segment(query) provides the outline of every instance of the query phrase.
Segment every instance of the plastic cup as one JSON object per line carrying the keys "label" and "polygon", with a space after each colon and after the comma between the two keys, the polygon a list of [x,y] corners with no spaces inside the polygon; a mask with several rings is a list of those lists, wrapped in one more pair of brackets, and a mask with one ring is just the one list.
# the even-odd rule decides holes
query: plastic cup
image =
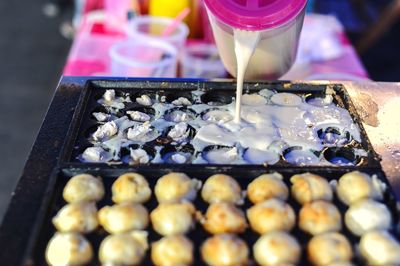
{"label": "plastic cup", "polygon": [[181,71],[182,77],[189,78],[222,78],[226,76],[226,72],[224,67],[219,57],[218,51],[215,45],[208,44],[202,43],[192,44],[186,47],[183,53],[181,61]]}
{"label": "plastic cup", "polygon": [[304,17],[307,0],[205,0],[205,4],[208,12],[215,40],[223,62],[226,68],[231,75],[236,76],[237,66],[235,53],[234,36],[234,32],[237,30],[252,32],[259,32],[261,37],[257,47],[248,65],[245,77],[247,79],[277,79],[288,71],[295,61],[299,39]]}
{"label": "plastic cup", "polygon": [[111,75],[114,76],[137,77],[159,77],[175,78],[177,70],[177,51],[175,47],[166,42],[155,40],[143,40],[139,39],[137,40],[126,40],[118,43],[112,46],[109,52],[111,59]]}
{"label": "plastic cup", "polygon": [[128,23],[127,30],[127,34],[130,38],[135,39],[151,39],[162,40],[167,42],[175,46],[179,51],[184,47],[187,37],[189,33],[189,28],[185,23],[181,22],[175,30],[168,36],[163,37],[162,34],[167,27],[173,23],[173,19],[163,17],[141,16],[133,19]]}

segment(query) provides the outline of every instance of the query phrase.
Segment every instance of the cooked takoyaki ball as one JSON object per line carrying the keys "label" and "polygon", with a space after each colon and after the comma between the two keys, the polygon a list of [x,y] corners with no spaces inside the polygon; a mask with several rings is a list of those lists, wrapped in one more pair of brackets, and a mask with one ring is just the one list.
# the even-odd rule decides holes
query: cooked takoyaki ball
{"label": "cooked takoyaki ball", "polygon": [[153,228],[155,231],[164,236],[168,236],[178,234],[184,234],[188,232],[194,225],[196,213],[196,210],[192,203],[186,202],[181,203],[161,203],[151,212],[150,216]]}
{"label": "cooked takoyaki ball", "polygon": [[262,235],[253,246],[253,251],[255,260],[259,265],[266,266],[294,265],[295,265],[299,262],[301,254],[301,248],[299,244],[295,238],[285,232],[275,231]]}
{"label": "cooked takoyaki ball", "polygon": [[177,202],[183,200],[194,200],[196,196],[197,192],[201,187],[201,182],[198,180],[189,178],[186,174],[182,173],[171,173],[161,177],[157,182],[155,188],[155,194],[157,199],[159,203],[170,202]]}
{"label": "cooked takoyaki ball", "polygon": [[260,234],[263,234],[274,231],[290,231],[294,227],[296,220],[295,214],[291,206],[285,202],[278,199],[269,199],[253,206],[247,210],[247,217],[252,229]]}
{"label": "cooked takoyaki ball", "polygon": [[225,202],[220,202],[216,203],[213,203],[208,207],[203,223],[204,228],[211,234],[230,233],[241,233],[245,231],[248,226],[246,220],[245,215],[242,210],[238,209],[233,203]]}
{"label": "cooked takoyaki ball", "polygon": [[352,250],[351,245],[345,236],[339,233],[334,232],[332,233],[327,233],[318,235],[313,237],[308,244],[307,251],[309,260],[313,265],[320,266],[331,265],[332,263],[347,262],[351,261],[353,254]]}
{"label": "cooked takoyaki ball", "polygon": [[392,221],[390,212],[387,207],[383,204],[369,199],[363,199],[351,205],[345,214],[345,223],[348,229],[355,235],[360,236],[369,231],[374,230],[386,230],[390,228]]}
{"label": "cooked takoyaki ball", "polygon": [[368,265],[381,266],[396,266],[400,265],[400,245],[398,241],[386,231],[370,231],[362,236],[360,242],[359,248],[362,255],[367,261]]}
{"label": "cooked takoyaki ball", "polygon": [[219,234],[214,236],[207,239],[202,245],[200,251],[203,259],[207,265],[212,266],[240,266],[248,264],[249,250],[247,244],[241,239],[235,235],[231,234]]}
{"label": "cooked takoyaki ball", "polygon": [[322,177],[321,176],[309,173],[305,173],[303,174],[299,174],[292,176],[290,180],[292,184],[291,191],[294,198],[301,204],[308,203],[312,201],[321,200],[331,201],[333,197],[333,193],[330,185],[327,180]]}
{"label": "cooked takoyaki ball", "polygon": [[73,177],[68,181],[65,187],[63,192],[63,196],[66,201],[70,203],[85,201],[98,201],[102,199],[104,195],[104,187],[101,179],[88,174],[81,174]]}
{"label": "cooked takoyaki ball", "polygon": [[147,232],[143,231],[133,231],[128,233],[118,234],[109,235],[101,242],[99,250],[99,259],[102,265],[139,265],[142,261],[145,255],[148,248],[147,236]]}
{"label": "cooked takoyaki ball", "polygon": [[194,251],[193,243],[187,238],[183,235],[174,235],[165,237],[157,241],[152,244],[151,255],[152,262],[157,266],[188,266],[193,264],[193,249]]}
{"label": "cooked takoyaki ball", "polygon": [[205,183],[201,192],[201,197],[202,195],[203,200],[209,203],[222,202],[231,202],[235,204],[243,204],[243,193],[240,186],[236,180],[230,176],[222,174],[217,174],[208,178]]}
{"label": "cooked takoyaki ball", "polygon": [[330,232],[335,232],[340,231],[342,227],[341,216],[339,211],[336,206],[331,203],[324,201],[315,201],[310,203],[305,204],[301,209],[299,215],[299,227],[304,231],[312,235],[315,235]]}
{"label": "cooked takoyaki ball", "polygon": [[97,212],[96,206],[94,202],[78,202],[68,204],[63,207],[52,220],[53,223],[57,230],[61,232],[73,232],[88,233],[96,229],[98,225]]}
{"label": "cooked takoyaki ball", "polygon": [[143,205],[136,203],[132,203],[127,202],[123,203],[110,206],[106,206],[99,210],[98,216],[99,222],[107,232],[114,234],[119,233],[127,232],[133,230],[143,230],[148,226],[149,222],[149,215],[147,209]]}
{"label": "cooked takoyaki ball", "polygon": [[147,202],[150,199],[152,192],[146,179],[142,175],[135,173],[126,173],[126,174],[119,176],[117,180],[113,183],[112,188],[112,200],[116,203],[126,202],[143,203]]}
{"label": "cooked takoyaki ball", "polygon": [[376,176],[372,178],[367,174],[355,171],[343,175],[337,183],[336,188],[337,194],[341,201],[346,204],[350,205],[362,199],[367,198],[379,200],[383,198],[383,193],[386,189],[385,184],[378,180]]}
{"label": "cooked takoyaki ball", "polygon": [[287,187],[283,181],[283,177],[278,173],[274,173],[272,174],[264,174],[258,177],[249,184],[247,188],[247,194],[249,199],[252,203],[256,204],[269,199],[273,198],[277,198],[283,200],[287,200],[289,192]]}
{"label": "cooked takoyaki ball", "polygon": [[354,264],[348,261],[344,262],[336,262],[326,265],[327,266],[355,266]]}
{"label": "cooked takoyaki ball", "polygon": [[90,262],[93,256],[93,250],[91,245],[81,234],[77,233],[65,233],[57,232],[50,240],[46,249],[46,260],[49,265],[54,266],[59,266],[72,265],[76,266],[80,265],[84,265]]}

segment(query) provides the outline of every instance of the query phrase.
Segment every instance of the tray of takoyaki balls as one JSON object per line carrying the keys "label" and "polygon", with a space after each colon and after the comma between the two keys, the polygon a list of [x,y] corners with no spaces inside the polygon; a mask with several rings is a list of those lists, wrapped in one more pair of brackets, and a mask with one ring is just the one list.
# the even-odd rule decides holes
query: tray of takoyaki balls
{"label": "tray of takoyaki balls", "polygon": [[289,82],[261,83],[245,83],[242,99],[240,122],[235,122],[235,82],[194,82],[172,81],[133,81],[93,80],[87,82],[76,110],[61,159],[64,162],[76,164],[151,165],[208,165],[247,166],[252,165],[273,167],[292,166],[351,167],[379,167],[379,156],[375,153],[349,96],[342,85],[293,84]]}
{"label": "tray of takoyaki balls", "polygon": [[66,167],[56,170],[41,210],[41,217],[35,224],[35,229],[25,261],[32,265],[150,265],[166,266],[187,265],[235,266],[248,265],[400,265],[400,250],[398,225],[400,217],[396,201],[382,171],[371,169],[355,170],[312,168],[285,168],[270,170],[265,169],[221,168],[127,168],[102,166],[82,168]]}

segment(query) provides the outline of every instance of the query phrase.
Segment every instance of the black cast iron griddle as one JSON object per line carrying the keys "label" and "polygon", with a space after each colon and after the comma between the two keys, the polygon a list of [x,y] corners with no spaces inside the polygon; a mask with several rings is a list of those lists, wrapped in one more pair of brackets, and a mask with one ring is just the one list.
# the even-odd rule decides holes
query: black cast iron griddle
{"label": "black cast iron griddle", "polygon": [[[269,166],[257,165],[228,166],[224,165],[140,165],[135,167],[127,165],[85,164],[75,161],[74,147],[79,146],[79,139],[85,128],[85,120],[91,111],[90,103],[91,95],[96,89],[101,96],[105,89],[127,90],[142,89],[159,91],[168,90],[198,90],[221,90],[231,92],[235,89],[235,82],[219,81],[211,82],[196,80],[119,79],[111,78],[99,79],[64,77],[61,81],[22,175],[0,229],[0,260],[2,265],[42,265],[44,261],[44,249],[55,230],[49,221],[64,204],[61,195],[62,188],[72,175],[85,172],[102,176],[108,193],[105,200],[99,203],[98,207],[111,203],[109,195],[111,184],[120,174],[131,171],[142,173],[153,187],[158,178],[169,171],[186,172],[190,177],[199,179],[203,181],[212,174],[223,173],[237,177],[244,190],[252,179],[260,174],[275,171],[282,173],[287,178],[296,173],[311,172],[322,175],[328,179],[336,179],[346,172],[357,170],[377,175],[388,184],[380,165],[378,155],[374,152],[350,98],[342,86],[333,85],[339,96],[337,103],[348,110],[359,127],[362,135],[362,146],[368,153],[367,159],[357,166],[345,167],[299,167],[284,165]],[[326,90],[326,85],[293,84],[289,82],[254,82],[245,84],[245,91],[257,90],[257,87],[268,88],[286,92],[320,94]],[[385,196],[385,200],[392,212],[395,222],[399,220],[396,208],[396,201],[390,188]],[[195,242],[196,247],[207,234],[197,225],[196,230],[189,235]],[[99,229],[88,237],[94,247],[98,246],[105,233]],[[243,235],[250,247],[255,240],[255,233],[247,232]],[[308,238],[297,229],[293,232],[297,235],[303,245]],[[204,211],[206,206],[200,199],[195,202],[197,208]],[[148,205],[149,211],[155,206],[154,197]],[[358,240],[343,231],[353,243]],[[150,232],[150,241],[160,237]],[[335,200],[342,213],[345,207]],[[290,199],[291,204],[295,209],[299,207]],[[201,260],[197,260],[196,265],[201,265]],[[97,257],[92,264],[97,265]],[[149,265],[148,257],[144,265]],[[392,231],[397,236],[398,232]],[[358,264],[363,263],[356,260]]]}
{"label": "black cast iron griddle", "polygon": [[[61,161],[80,164],[78,159],[85,149],[94,145],[88,140],[100,124],[93,116],[93,112],[103,112],[111,115],[98,101],[107,89],[113,89],[117,96],[129,95],[131,99],[145,95],[159,99],[164,97],[169,104],[180,97],[188,98],[193,103],[192,92],[200,91],[204,94],[196,101],[203,103],[213,102],[223,105],[230,104],[234,99],[236,86],[234,82],[200,82],[196,83],[178,82],[117,82],[99,80],[88,82],[85,87],[75,115],[68,139],[62,156]],[[340,85],[325,85],[293,84],[281,82],[271,83],[246,83],[244,87],[244,93],[256,93],[264,89],[279,92],[291,92],[305,99],[316,97],[325,97],[328,90],[334,91],[333,101],[335,105],[347,110],[360,131],[361,137],[361,142],[351,140],[345,145],[338,146],[334,145],[328,145],[321,151],[315,151],[320,156],[327,160],[337,157],[342,157],[361,167],[379,167],[379,157],[374,151],[352,102],[344,87]],[[154,140],[135,147],[142,147],[151,155],[155,153],[154,147],[160,147],[162,155],[170,151],[185,151],[194,153],[191,144],[175,144],[171,145],[165,137],[168,132],[161,132],[160,136]],[[147,107],[141,106],[136,103],[129,103],[115,114],[117,117],[128,116],[127,111],[139,111],[154,115],[155,110],[151,106]],[[197,113],[189,107],[177,107],[169,109],[165,114],[161,114],[161,117],[166,117],[168,111],[181,109],[191,116],[202,116],[201,112]],[[270,167],[290,166],[281,155],[280,161]],[[362,157],[354,153],[355,148],[364,150],[367,155]],[[129,154],[129,149],[123,148],[120,153]],[[191,128],[191,136],[195,135],[195,129]],[[121,160],[109,162],[112,163],[121,163]],[[214,106],[209,106],[209,111]],[[193,157],[198,156],[198,154],[193,154]],[[214,148],[212,145],[207,148]]]}
{"label": "black cast iron griddle", "polygon": [[[26,259],[31,265],[46,265],[45,252],[48,241],[56,231],[51,221],[60,209],[67,204],[62,197],[62,192],[65,185],[72,176],[83,173],[87,173],[97,176],[101,176],[106,190],[106,195],[97,205],[98,209],[104,206],[114,204],[111,199],[111,186],[118,176],[128,172],[137,172],[143,175],[148,181],[153,192],[151,199],[144,205],[150,213],[158,204],[154,194],[154,187],[159,177],[173,171],[185,172],[188,176],[205,182],[209,176],[218,173],[228,174],[235,178],[244,191],[250,182],[259,175],[277,171],[283,175],[286,185],[290,188],[290,177],[295,174],[309,171],[322,176],[329,180],[336,180],[352,169],[333,169],[329,171],[322,168],[277,168],[273,170],[257,169],[237,169],[233,167],[226,169],[210,168],[204,169],[198,168],[185,169],[185,167],[168,167],[153,169],[147,166],[138,169],[124,167],[112,169],[106,166],[94,167],[89,166],[82,168],[61,168],[52,175],[53,182],[40,212],[40,217],[35,225],[35,231],[32,236]],[[297,224],[290,234],[298,240],[302,248],[302,259],[298,265],[303,266],[312,265],[307,259],[305,247],[312,237],[298,228],[298,216],[301,206],[290,196],[287,202],[294,209],[297,219]],[[195,265],[207,266],[202,260],[199,250],[202,243],[212,235],[205,231],[198,221],[195,226],[187,235],[194,245]],[[385,192],[383,201],[388,207],[393,217],[393,226],[390,232],[398,239],[400,235],[396,225],[400,222],[396,201],[390,189]],[[97,256],[101,241],[110,234],[100,227],[93,232],[85,235],[94,248],[94,257],[89,265],[101,265]],[[353,235],[346,227],[343,221],[345,212],[348,208],[335,196],[332,203],[337,206],[341,214],[343,223],[341,232],[350,241],[355,255],[360,238]],[[249,228],[238,236],[247,243],[251,255],[253,247],[260,235]],[[204,214],[209,204],[203,201],[199,192],[194,203],[197,210]],[[150,224],[146,230],[149,234],[149,243],[159,240],[163,237],[153,230]],[[377,175],[379,179],[388,184],[383,173],[379,171],[363,169],[366,174]],[[245,205],[237,206],[245,212],[253,205],[246,196]],[[356,265],[366,265],[361,256],[355,256],[352,262]],[[150,256],[150,249],[141,265],[153,265]],[[250,265],[256,265],[254,258],[250,256]]]}

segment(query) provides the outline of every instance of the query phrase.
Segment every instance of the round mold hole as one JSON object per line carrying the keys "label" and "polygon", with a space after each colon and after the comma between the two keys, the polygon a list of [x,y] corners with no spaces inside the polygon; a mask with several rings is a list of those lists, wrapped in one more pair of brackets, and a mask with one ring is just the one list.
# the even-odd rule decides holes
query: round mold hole
{"label": "round mold hole", "polygon": [[220,106],[227,105],[233,102],[233,97],[230,93],[217,91],[211,91],[204,93],[201,97],[201,102],[207,105],[212,106]]}
{"label": "round mold hole", "polygon": [[230,121],[234,118],[232,114],[226,109],[216,108],[211,108],[203,111],[200,115],[202,119],[203,120],[208,122],[217,123],[221,121],[226,122]]}
{"label": "round mold hole", "polygon": [[201,153],[202,158],[208,162],[210,164],[232,164],[239,159],[240,159],[241,156],[236,148],[237,147],[228,146],[216,145],[213,145],[205,147]]}
{"label": "round mold hole", "polygon": [[197,132],[195,128],[194,128],[190,125],[187,124],[187,128],[184,135],[180,139],[179,137],[174,139],[169,136],[170,131],[175,127],[173,126],[169,126],[171,127],[166,128],[161,136],[161,139],[167,139],[158,141],[158,143],[176,143],[181,144],[179,143],[184,143],[188,142],[194,138]]}
{"label": "round mold hole", "polygon": [[318,107],[322,107],[331,105],[333,102],[333,97],[330,95],[314,94],[310,94],[305,97],[305,101],[309,104]]}
{"label": "round mold hole", "polygon": [[308,149],[303,149],[302,147],[298,146],[294,146],[288,148],[283,151],[283,157],[286,162],[292,165],[301,166],[308,166],[319,165],[321,162],[320,156],[320,152]]}
{"label": "round mold hole", "polygon": [[78,156],[75,158],[81,162],[86,163],[105,163],[111,161],[113,158],[112,154],[110,153],[108,149],[104,149],[102,146],[101,148],[103,151],[101,156],[102,158],[102,160],[98,161],[89,161],[84,159],[84,155],[85,151],[89,148],[96,148],[96,146],[92,145],[85,145],[80,147],[78,155]]}
{"label": "round mold hole", "polygon": [[92,97],[93,98],[97,100],[104,99],[104,94],[107,92],[105,91],[114,90],[115,94],[115,98],[119,98],[121,97],[125,98],[130,95],[129,94],[122,91],[118,89],[107,89],[103,90],[94,90]]}
{"label": "round mold hole", "polygon": [[281,156],[277,153],[272,151],[265,151],[249,148],[247,148],[244,153],[243,157],[245,161],[251,164],[260,165],[273,165],[279,162]]}
{"label": "round mold hole", "polygon": [[317,130],[317,134],[319,139],[321,140],[324,145],[331,146],[343,146],[351,142],[352,137],[348,131],[341,131],[339,128],[335,127],[328,127],[326,128],[321,128]]}
{"label": "round mold hole", "polygon": [[[123,113],[120,111],[112,113],[106,108],[103,106],[99,106],[95,108],[94,108],[90,115],[90,120],[99,123],[105,123],[115,119],[123,116]],[[105,114],[105,119],[103,120],[98,120],[94,114],[96,113],[100,113]]]}
{"label": "round mold hole", "polygon": [[137,91],[139,92],[132,93],[131,99],[133,103],[136,103],[142,106],[146,106],[139,101],[138,103],[137,99],[142,97],[143,96],[148,96],[151,100],[151,105],[147,105],[149,106],[153,105],[156,101],[156,93],[153,91]]}
{"label": "round mold hole", "polygon": [[194,153],[194,149],[192,145],[188,144],[185,144],[187,145],[179,146],[167,145],[162,148],[160,152],[161,157],[165,164],[188,164],[192,162]]}
{"label": "round mold hole", "polygon": [[356,166],[362,162],[362,161],[361,157],[355,154],[354,149],[346,147],[329,147],[331,148],[327,148],[323,151],[323,155],[326,160],[332,164],[338,166]]}
{"label": "round mold hole", "polygon": [[86,149],[90,147],[93,147],[93,144],[86,140],[81,140],[83,141],[79,141],[73,148],[72,155],[74,160],[81,161],[81,156]]}
{"label": "round mold hole", "polygon": [[163,116],[166,121],[178,123],[181,122],[186,122],[194,120],[196,118],[197,114],[194,110],[191,109],[186,107],[175,107],[165,111],[164,116]]}
{"label": "round mold hole", "polygon": [[[191,102],[191,104],[193,104],[193,100],[192,93],[188,91],[177,91],[173,93],[169,93],[165,95],[166,103],[174,104],[173,103],[174,101],[179,99],[180,98],[185,98]],[[183,106],[181,105],[176,105],[179,106]]]}
{"label": "round mold hole", "polygon": [[[124,113],[127,116],[131,119],[133,120],[132,117],[128,114],[128,112],[133,111],[137,111],[148,115],[149,117],[150,115],[150,120],[153,120],[155,116],[156,112],[154,108],[147,106],[134,106],[136,107],[131,107],[125,110]],[[133,121],[142,122],[144,121],[139,121],[135,120]]]}
{"label": "round mold hole", "polygon": [[131,157],[131,153],[130,149],[136,150],[139,149],[143,149],[147,154],[149,158],[149,162],[150,162],[154,159],[156,154],[156,150],[152,147],[148,145],[130,144],[129,146],[121,148],[120,155],[121,160],[123,163],[133,165],[140,164],[140,162],[135,162]]}
{"label": "round mold hole", "polygon": [[144,134],[140,134],[133,139],[129,139],[128,136],[129,129],[133,129],[136,127],[142,126],[145,124],[137,123],[136,125],[125,129],[123,132],[126,137],[127,138],[132,141],[134,142],[141,143],[145,143],[150,142],[156,139],[160,136],[160,133],[154,126],[150,125],[150,131],[149,131],[143,135]]}
{"label": "round mold hole", "polygon": [[291,107],[295,107],[301,105],[303,102],[303,98],[298,95],[294,93],[282,92],[281,92],[273,95],[272,96],[270,99],[273,104],[280,106]]}

